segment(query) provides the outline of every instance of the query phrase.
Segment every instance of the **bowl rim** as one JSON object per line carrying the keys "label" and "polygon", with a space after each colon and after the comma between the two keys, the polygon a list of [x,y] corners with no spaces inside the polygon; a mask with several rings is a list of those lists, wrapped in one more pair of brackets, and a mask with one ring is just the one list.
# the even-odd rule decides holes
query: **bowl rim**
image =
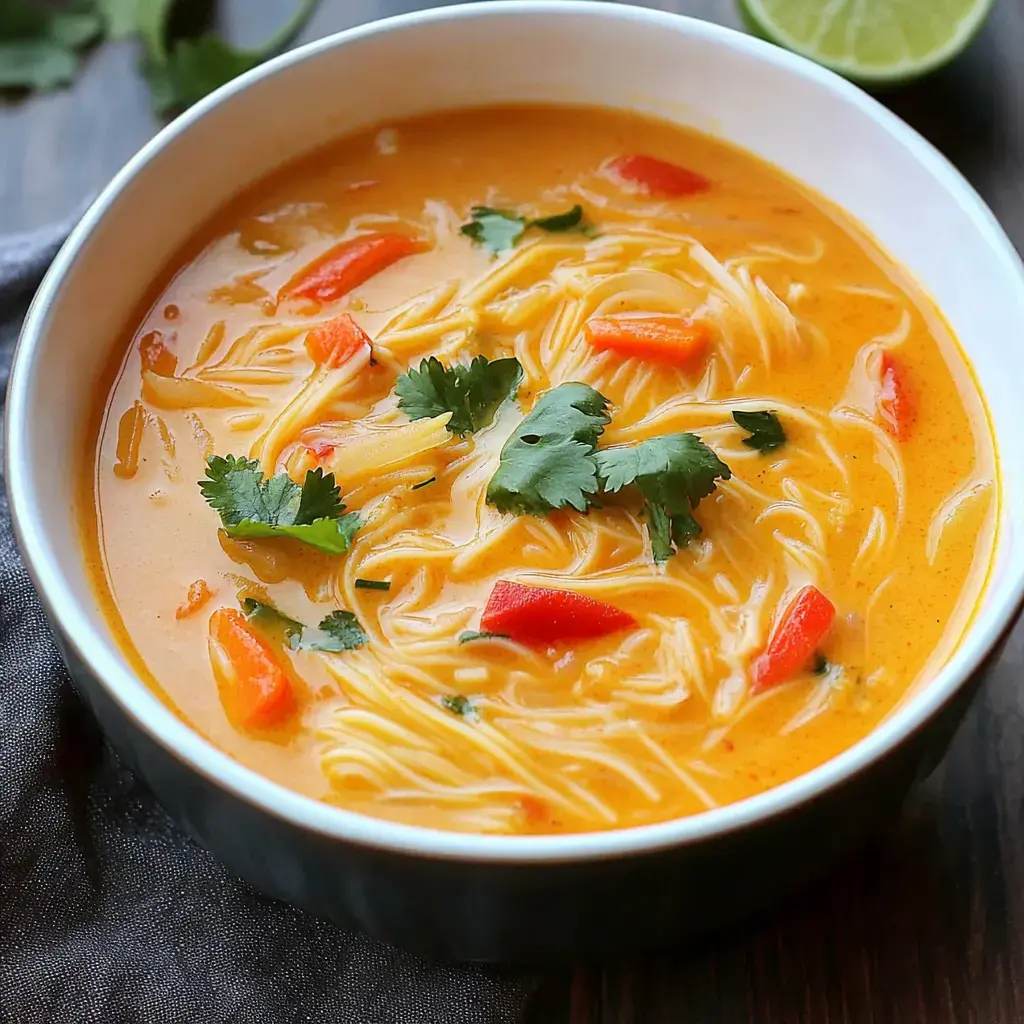
{"label": "bowl rim", "polygon": [[1012,626],[1024,601],[1024,552],[1014,556],[998,601],[974,617],[958,647],[930,683],[857,743],[805,774],[744,800],[682,818],[607,831],[533,836],[489,835],[446,831],[379,819],[324,803],[285,788],[229,757],[176,716],[123,661],[114,641],[92,626],[78,601],[70,600],[60,561],[31,512],[34,469],[28,454],[29,393],[35,356],[65,275],[80,258],[90,236],[124,190],[167,145],[237,93],[309,59],[360,40],[429,23],[494,17],[551,15],[647,22],[653,27],[699,39],[773,65],[859,109],[906,146],[968,214],[996,256],[1006,264],[1024,298],[1024,265],[990,209],[952,164],[911,127],[856,86],[803,57],[733,29],[678,14],[598,0],[487,0],[479,3],[434,8],[399,15],[347,29],[291,50],[233,80],[171,122],[133,156],[86,211],[53,261],[31,304],[13,357],[4,420],[4,458],[11,518],[25,564],[52,621],[94,678],[136,728],[213,785],[295,827],[341,841],[400,854],[451,860],[503,863],[569,862],[639,855],[710,840],[782,816],[836,788],[889,755],[940,711],[980,668]]}

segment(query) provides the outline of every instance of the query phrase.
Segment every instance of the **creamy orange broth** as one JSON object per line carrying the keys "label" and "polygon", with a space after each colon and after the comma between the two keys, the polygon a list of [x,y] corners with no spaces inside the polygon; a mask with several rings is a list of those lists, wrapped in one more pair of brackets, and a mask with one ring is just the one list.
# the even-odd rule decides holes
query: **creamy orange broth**
{"label": "creamy orange broth", "polygon": [[[996,505],[996,471],[982,404],[954,339],[927,297],[842,212],[757,159],[715,139],[631,115],[589,109],[509,108],[448,113],[357,134],[282,171],[233,203],[170,266],[150,310],[132,329],[90,453],[90,510],[84,532],[101,604],[139,673],[186,722],[240,762],[297,791],[373,815],[450,829],[502,832],[582,831],[657,822],[744,798],[810,770],[864,736],[949,655],[970,617],[986,572]],[[375,362],[290,428],[271,460],[300,482],[316,442],[340,443],[407,423],[392,394],[397,375],[429,355],[464,364],[475,354],[519,357],[527,374],[517,403],[505,402],[491,426],[376,473],[332,455],[346,505],[368,520],[347,556],[329,557],[297,542],[228,540],[197,486],[209,454],[258,454],[266,431],[314,370],[303,344],[308,327],[348,310],[375,341]],[[571,379],[589,383],[612,402],[602,447],[684,430],[700,434],[734,472],[695,510],[704,534],[657,568],[635,502],[610,500],[604,509],[515,517],[486,506],[483,495],[505,440],[542,392]],[[334,654],[277,650],[299,689],[299,710],[279,730],[248,735],[225,718],[211,666],[206,633],[212,611],[257,596],[308,624],[339,608],[353,610],[371,639],[362,649]],[[589,350],[579,334],[590,288],[631,269],[646,275],[612,299],[611,312],[648,310],[665,277],[678,283],[713,326],[708,354],[684,369]],[[456,643],[478,618],[498,578],[573,589],[633,613],[637,628],[540,651],[508,642]],[[429,241],[430,251],[401,260],[334,304],[275,297],[285,282],[343,236],[397,229]],[[836,622],[820,648],[830,667],[752,696],[750,669],[788,597],[812,582],[837,606]],[[591,233],[531,233],[496,259],[458,231],[475,203],[544,216],[581,203]],[[651,153],[709,178],[708,192],[669,200],[629,192],[600,169],[620,153]],[[871,362],[881,348],[897,351],[909,377],[916,416],[908,439],[896,442],[876,422]],[[140,344],[158,372],[234,387],[249,405],[178,407],[142,387]],[[730,414],[737,407],[776,410],[790,440],[768,455],[746,448]],[[119,433],[142,426],[137,469],[116,468]],[[208,603],[181,619],[175,614],[198,579],[214,592]],[[479,281],[508,265],[507,277],[468,307]],[[464,694],[479,714],[461,719],[440,702]],[[389,592],[353,589],[358,577],[391,580]]]}

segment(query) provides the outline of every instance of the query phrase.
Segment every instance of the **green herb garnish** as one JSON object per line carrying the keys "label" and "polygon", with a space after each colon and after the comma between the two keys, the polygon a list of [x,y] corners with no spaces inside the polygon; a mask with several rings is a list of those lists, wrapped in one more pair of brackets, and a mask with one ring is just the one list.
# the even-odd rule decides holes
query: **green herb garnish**
{"label": "green herb garnish", "polygon": [[300,638],[305,627],[302,623],[286,615],[272,605],[252,598],[246,598],[240,601],[242,610],[246,617],[273,631],[280,631],[289,642],[289,646],[294,646],[292,642],[293,638]]}
{"label": "green herb garnish", "polygon": [[471,221],[461,226],[461,232],[487,248],[495,255],[512,248],[530,227],[554,232],[570,231],[580,226],[583,219],[583,206],[576,205],[566,212],[539,218],[527,218],[515,212],[483,206],[474,206],[471,210]]}
{"label": "green herb garnish", "polygon": [[143,72],[149,84],[155,109],[161,113],[171,113],[184,109],[231,80],[280,52],[291,42],[313,14],[319,0],[301,0],[293,17],[264,45],[252,50],[236,48],[217,36],[209,34],[187,39],[166,40],[170,9],[175,5],[167,0],[138,0],[137,30],[144,43],[146,53]]}
{"label": "green herb garnish", "polygon": [[414,485],[409,489],[413,490],[417,490],[425,487],[436,482],[437,478],[433,476],[415,485]]}
{"label": "green herb garnish", "polygon": [[826,657],[819,651],[815,652],[812,672],[818,676],[823,676],[827,674],[830,668],[830,665]]}
{"label": "green herb garnish", "polygon": [[475,707],[468,698],[462,695],[444,695],[440,701],[441,705],[446,709],[459,716],[464,718],[477,716],[477,711]]}
{"label": "green herb garnish", "polygon": [[787,440],[784,430],[775,413],[770,411],[737,411],[732,414],[734,420],[740,427],[749,432],[750,436],[742,439],[744,444],[763,453],[773,450],[785,444]]}
{"label": "green herb garnish", "polygon": [[367,642],[367,637],[352,612],[339,610],[333,612],[322,620],[317,628],[313,629],[286,615],[270,604],[246,597],[240,604],[247,618],[256,621],[265,628],[281,631],[291,649],[336,652],[358,648]]}
{"label": "green herb garnish", "polygon": [[309,470],[300,488],[284,472],[266,481],[257,461],[229,455],[225,457],[211,456],[207,461],[207,479],[198,483],[204,498],[220,515],[223,527],[230,537],[260,539],[289,537],[310,545],[328,554],[344,554],[362,523],[357,513],[342,514],[345,509],[333,473],[323,474],[322,469]]}
{"label": "green herb garnish", "polygon": [[601,492],[614,493],[634,484],[642,496],[655,559],[662,562],[702,531],[691,511],[716,488],[718,479],[730,479],[730,468],[694,434],[680,433],[653,438],[635,445],[596,450],[597,441],[609,419],[607,398],[582,383],[567,383],[545,393],[502,449],[499,466],[487,489],[486,501],[503,512],[542,515],[557,508],[570,507],[582,512],[594,505],[594,496]]}
{"label": "green herb garnish", "polygon": [[473,641],[487,639],[511,639],[508,635],[499,633],[484,631],[476,631],[468,630],[459,634],[457,643],[462,644]]}
{"label": "green herb garnish", "polygon": [[583,207],[577,204],[565,212],[545,217],[529,219],[526,223],[527,228],[533,227],[552,232],[560,232],[572,230],[580,226],[583,219]]}
{"label": "green herb garnish", "polygon": [[354,583],[355,589],[362,589],[382,591],[389,591],[391,586],[390,581],[366,579],[362,578],[357,578]]}
{"label": "green herb garnish", "polygon": [[545,393],[502,448],[498,469],[487,488],[486,501],[501,511],[542,515],[554,509],[570,507],[583,512],[598,489],[597,471],[592,456],[601,433],[610,419],[606,411],[609,402],[605,397],[585,384],[573,382],[563,384]]}
{"label": "green herb garnish", "polygon": [[644,513],[647,519],[655,561],[664,561],[702,531],[691,511],[716,488],[718,479],[729,480],[731,473],[728,466],[693,433],[678,433],[653,438],[636,445],[610,448],[596,453],[594,458],[603,491],[614,493],[633,483],[645,499]]}
{"label": "green herb garnish", "polygon": [[180,110],[286,47],[311,16],[319,0],[302,0],[294,16],[268,44],[253,50],[241,50],[212,35],[170,39],[172,16],[179,7],[188,7],[179,0],[71,0],[63,9],[31,0],[2,0],[0,7],[0,89],[46,90],[71,84],[79,71],[79,57],[90,47],[106,39],[117,40],[135,36],[141,41],[143,53],[142,69],[151,89],[154,106],[162,113]]}
{"label": "green herb garnish", "polygon": [[315,633],[308,630],[304,631],[302,647],[306,649],[334,652],[354,649],[362,646],[369,640],[353,612],[337,609],[321,621]]}
{"label": "green herb garnish", "polygon": [[0,6],[0,89],[48,90],[70,84],[78,73],[79,61],[78,54],[103,36],[106,25],[94,3],[82,3],[67,11],[56,10],[42,6],[37,0],[5,0]]}
{"label": "green herb garnish", "polygon": [[412,420],[438,416],[451,411],[447,427],[454,435],[463,436],[490,424],[497,408],[507,398],[515,395],[523,378],[522,366],[515,357],[490,360],[480,354],[468,365],[457,365],[446,368],[435,356],[422,360],[418,369],[411,369],[396,380],[395,391],[399,399],[399,406]]}

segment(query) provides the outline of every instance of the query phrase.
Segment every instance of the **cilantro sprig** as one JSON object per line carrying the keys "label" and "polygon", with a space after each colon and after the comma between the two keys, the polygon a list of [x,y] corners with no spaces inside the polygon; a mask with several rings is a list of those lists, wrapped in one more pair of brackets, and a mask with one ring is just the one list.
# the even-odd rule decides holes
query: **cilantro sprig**
{"label": "cilantro sprig", "polygon": [[485,631],[466,630],[459,634],[457,643],[462,644],[479,640],[492,639],[510,639],[509,635],[495,632]]}
{"label": "cilantro sprig", "polygon": [[641,496],[655,559],[662,562],[702,532],[692,510],[717,487],[717,482],[731,477],[729,467],[693,433],[680,433],[652,438],[638,444],[597,450],[598,441],[609,419],[607,398],[583,383],[566,383],[544,394],[503,447],[498,467],[487,490],[486,501],[503,512],[540,515],[568,506],[584,513],[601,493],[613,494],[634,486]]}
{"label": "cilantro sprig", "polygon": [[477,719],[479,715],[476,707],[466,696],[459,694],[441,696],[440,700],[441,706],[452,713],[460,717],[471,719]]}
{"label": "cilantro sprig", "polygon": [[461,226],[460,232],[489,249],[491,253],[496,255],[513,247],[528,229],[536,228],[552,232],[570,231],[580,227],[583,221],[583,207],[577,204],[562,213],[540,218],[528,218],[514,211],[482,206],[471,207],[471,220]]}
{"label": "cilantro sprig", "polygon": [[686,432],[652,438],[633,446],[614,447],[597,452],[594,457],[602,490],[613,494],[634,484],[645,500],[644,513],[647,520],[655,561],[663,562],[702,531],[692,512],[701,500],[713,492],[719,479],[727,480],[732,476],[729,467],[694,434]]}
{"label": "cilantro sprig", "polygon": [[[251,49],[235,47],[216,35],[210,34],[167,42],[168,23],[173,0],[137,0],[139,7],[140,34],[147,46],[143,70],[150,87],[154,106],[159,113],[170,113],[186,108],[216,89],[285,49],[305,25],[318,5],[319,0],[301,0],[294,14],[271,39],[261,46]],[[145,7],[152,9],[144,14]]]}
{"label": "cilantro sprig", "polygon": [[446,368],[435,356],[422,360],[418,369],[411,369],[397,379],[395,387],[401,409],[413,420],[452,413],[447,429],[460,437],[490,424],[498,406],[507,398],[516,394],[523,378],[523,369],[516,358],[504,358],[491,361],[479,354],[468,366],[457,365]]}
{"label": "cilantro sprig", "polygon": [[361,524],[357,513],[342,514],[345,509],[333,473],[323,474],[322,469],[308,470],[301,488],[283,472],[266,481],[257,461],[229,455],[210,457],[207,462],[206,479],[198,483],[203,497],[220,515],[223,527],[230,537],[260,539],[289,537],[310,545],[328,554],[338,555],[346,552]]}
{"label": "cilantro sprig", "polygon": [[772,411],[734,411],[732,415],[735,422],[751,436],[743,438],[743,444],[764,453],[783,446],[787,440],[787,436],[776,414]]}
{"label": "cilantro sprig", "polygon": [[45,90],[70,85],[77,76],[81,57],[89,48],[107,39],[116,40],[138,37],[143,51],[142,71],[149,84],[155,108],[161,113],[176,112],[284,49],[308,21],[320,0],[301,0],[289,22],[264,45],[253,49],[237,48],[213,34],[180,35],[179,27],[197,19],[175,17],[179,10],[190,6],[182,0],[69,0],[64,4],[43,4],[36,0],[1,0],[0,5],[0,89]]}
{"label": "cilantro sprig", "polygon": [[487,489],[486,501],[503,512],[540,515],[565,506],[584,512],[598,489],[597,470],[592,456],[599,438],[610,418],[607,413],[608,399],[583,383],[569,382],[545,393],[502,448],[498,468]]}
{"label": "cilantro sprig", "polygon": [[81,3],[67,10],[45,7],[36,0],[5,0],[0,5],[0,89],[25,89],[45,91],[70,84],[78,74],[79,54],[99,40],[105,32],[105,21],[96,3]]}
{"label": "cilantro sprig", "polygon": [[292,650],[305,650],[329,652],[337,652],[359,648],[367,642],[368,638],[352,612],[343,610],[336,610],[324,618],[316,628],[308,627],[283,613],[272,605],[252,598],[246,598],[241,603],[245,616],[272,632],[279,632]]}

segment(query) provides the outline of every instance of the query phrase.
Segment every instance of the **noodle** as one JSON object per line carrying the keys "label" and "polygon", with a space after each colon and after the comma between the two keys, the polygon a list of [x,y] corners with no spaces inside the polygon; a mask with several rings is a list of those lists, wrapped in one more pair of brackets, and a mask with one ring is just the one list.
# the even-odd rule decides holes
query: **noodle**
{"label": "noodle", "polygon": [[[976,596],[996,498],[993,457],[968,373],[923,296],[834,209],[754,159],[707,138],[617,114],[522,109],[504,111],[500,128],[476,111],[411,122],[344,143],[333,157],[333,180],[361,184],[332,191],[301,165],[255,192],[243,218],[167,281],[161,300],[137,329],[97,447],[98,550],[116,603],[109,608],[185,717],[240,760],[301,791],[368,814],[449,829],[498,833],[580,831],[637,825],[702,811],[760,791],[827,759],[869,731],[924,672],[934,649],[954,644]],[[597,449],[657,444],[668,435],[693,433],[729,467],[692,511],[699,530],[662,558],[649,496],[637,486],[593,492],[586,513],[566,507],[541,515],[505,513],[487,496],[511,437],[543,396],[567,382],[589,386],[609,403]],[[266,480],[283,473],[298,487],[331,474],[358,525],[344,553],[277,536],[233,534],[194,487],[210,457],[231,455],[256,460]],[[295,717],[275,732],[246,731],[230,718],[207,654],[211,616],[246,599],[268,606],[290,632],[272,648],[297,692]],[[628,613],[634,626],[580,641],[532,645],[484,630],[481,614],[497,581],[567,591]],[[485,422],[462,432],[454,406],[412,417],[395,383],[427,357],[465,367],[477,357],[519,360],[523,383]],[[626,189],[606,172],[606,137],[688,159],[726,189],[677,200]],[[423,246],[335,299],[288,292],[304,266],[321,264],[338,244],[394,234]],[[830,632],[787,679],[761,689],[757,667],[796,595],[813,586],[838,609]],[[655,317],[702,332],[694,360],[661,361],[595,345],[587,324]],[[521,217],[519,237],[496,255],[461,231],[471,207],[485,205]],[[885,416],[884,389],[895,352],[915,379],[913,434],[901,438]],[[299,641],[338,612],[351,615],[363,639],[347,648]],[[328,335],[342,322],[370,341],[324,359],[312,353],[310,331]],[[260,223],[272,223],[294,247],[272,257],[250,254],[241,241]],[[201,577],[215,595],[204,611],[175,620],[182,589]],[[536,225],[579,201],[582,222],[557,231]],[[769,416],[785,437],[759,439],[742,415]],[[532,157],[497,183],[485,176],[510,165],[510,138]],[[185,312],[173,328],[159,319],[170,302]],[[452,156],[479,147],[481,170]]]}

